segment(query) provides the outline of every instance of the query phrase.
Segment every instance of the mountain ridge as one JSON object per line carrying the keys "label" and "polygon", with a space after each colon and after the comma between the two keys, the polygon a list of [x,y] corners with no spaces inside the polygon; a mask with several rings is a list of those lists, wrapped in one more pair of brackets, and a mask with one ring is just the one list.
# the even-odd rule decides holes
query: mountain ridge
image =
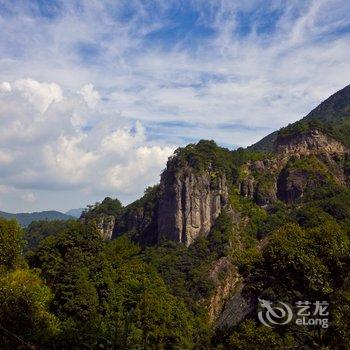
{"label": "mountain ridge", "polygon": [[[299,120],[271,133],[256,143],[246,148],[255,151],[265,151],[270,152],[274,151],[274,146],[280,134],[294,132],[301,132],[305,131],[310,127],[314,127],[325,130],[335,128],[341,141],[349,147],[350,145],[350,84],[336,92],[322,102],[312,110],[304,117]],[[332,130],[327,130],[325,131],[329,132]]]}
{"label": "mountain ridge", "polygon": [[35,221],[44,220],[48,221],[59,220],[65,220],[63,221],[74,219],[75,217],[63,213],[55,210],[49,210],[47,211],[36,212],[28,213],[11,213],[0,211],[0,217],[2,217],[8,219],[16,219],[22,227],[26,227],[30,225],[31,222]]}
{"label": "mountain ridge", "polygon": [[[350,120],[350,84],[325,100],[305,117],[298,121],[268,135],[256,144],[244,149],[230,150],[217,146],[215,142],[203,140],[177,149],[167,162],[167,166],[161,175],[160,187],[150,197],[148,193],[140,199],[123,208],[118,204],[118,214],[113,216],[113,210],[104,213],[104,204],[93,209],[91,213],[98,212],[97,225],[103,236],[110,239],[126,233],[141,245],[153,245],[165,238],[189,244],[202,235],[207,236],[220,213],[227,205],[231,186],[243,197],[253,199],[259,206],[270,206],[280,200],[290,203],[296,201],[312,188],[319,186],[332,186],[333,182],[345,185],[350,184],[349,153],[348,142],[344,142],[343,137],[347,138],[347,133],[337,135],[329,125],[317,120],[326,120],[327,111],[332,111],[336,121],[341,120],[346,123]],[[318,175],[303,164],[302,160],[296,161],[292,157],[302,158],[311,157],[310,162],[318,169],[324,169]],[[332,131],[325,130],[328,126]]]}

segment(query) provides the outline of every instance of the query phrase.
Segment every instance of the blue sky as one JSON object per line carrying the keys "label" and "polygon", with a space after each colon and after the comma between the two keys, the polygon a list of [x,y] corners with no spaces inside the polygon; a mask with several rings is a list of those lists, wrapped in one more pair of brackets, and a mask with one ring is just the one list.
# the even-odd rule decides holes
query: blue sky
{"label": "blue sky", "polygon": [[99,201],[108,195],[128,203],[142,194],[144,187],[159,182],[159,174],[165,166],[167,158],[175,148],[200,139],[214,139],[219,144],[231,148],[250,145],[274,130],[299,119],[331,94],[350,83],[350,3],[344,0],[324,1],[249,1],[241,2],[221,0],[173,1],[120,1],[8,1],[0,0],[0,209],[14,212],[50,209],[66,210]]}

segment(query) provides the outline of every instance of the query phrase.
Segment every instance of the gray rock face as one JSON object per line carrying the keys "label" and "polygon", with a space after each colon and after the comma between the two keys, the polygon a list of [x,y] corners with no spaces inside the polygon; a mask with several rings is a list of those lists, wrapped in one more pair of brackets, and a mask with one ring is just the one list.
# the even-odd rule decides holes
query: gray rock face
{"label": "gray rock face", "polygon": [[215,323],[216,328],[220,329],[221,328],[225,329],[236,325],[242,322],[247,316],[253,312],[256,306],[256,302],[252,296],[246,295],[243,292],[244,285],[242,283],[237,289],[235,294],[228,300],[226,302],[222,311],[217,319]]}
{"label": "gray rock face", "polygon": [[83,223],[89,223],[93,221],[97,228],[102,238],[106,240],[111,240],[112,238],[116,223],[116,220],[114,216],[101,213],[92,219],[88,219],[83,217],[79,220]]}
{"label": "gray rock face", "polygon": [[125,212],[120,219],[119,223],[115,229],[113,239],[122,233],[128,232],[132,240],[142,246],[146,246],[153,245],[157,244],[158,240],[157,225],[157,203],[153,206],[149,203],[145,203],[144,206],[129,208]]}
{"label": "gray rock face", "polygon": [[100,233],[102,238],[106,240],[111,240],[113,233],[115,225],[115,217],[111,215],[100,214],[96,219],[96,221],[97,227]]}
{"label": "gray rock face", "polygon": [[346,147],[340,142],[334,139],[318,130],[311,130],[306,133],[299,134],[297,135],[279,136],[274,146],[277,153],[286,155],[291,154],[307,155],[323,153],[332,154],[343,154],[347,152]]}
{"label": "gray rock face", "polygon": [[215,287],[214,292],[211,296],[209,302],[208,309],[208,313],[210,322],[215,323],[218,318],[223,310],[226,301],[228,300],[238,287],[242,280],[241,276],[239,274],[237,267],[233,265],[228,257],[223,257],[216,261],[210,272],[210,277],[213,282]]}
{"label": "gray rock face", "polygon": [[159,239],[164,238],[185,243],[188,247],[197,237],[207,235],[223,208],[227,206],[228,200],[228,186],[226,178],[224,175],[208,171],[198,173],[188,166],[176,172],[177,173],[166,170],[163,174],[161,180],[161,186],[162,194],[159,201],[158,222],[158,233]]}
{"label": "gray rock face", "polygon": [[254,178],[250,177],[248,177],[244,179],[239,183],[239,193],[244,197],[252,198],[254,197],[255,189],[255,183]]}
{"label": "gray rock face", "polygon": [[327,179],[324,175],[320,173],[315,174],[311,178],[308,173],[302,170],[295,170],[283,169],[279,175],[277,181],[277,197],[286,202],[287,203],[293,203],[304,195],[306,188],[315,189],[327,183]]}
{"label": "gray rock face", "polygon": [[304,195],[305,189],[314,189],[327,183],[327,177],[321,173],[316,173],[311,176],[308,172],[302,169],[288,169],[289,160],[296,159],[301,159],[311,157],[316,157],[325,170],[334,180],[337,183],[344,186],[349,186],[349,177],[345,171],[345,164],[346,160],[349,156],[349,151],[343,144],[318,130],[311,130],[302,134],[282,136],[277,137],[274,147],[276,152],[274,156],[268,159],[247,162],[244,169],[245,176],[241,178],[238,185],[240,194],[245,197],[252,198],[258,205],[267,206],[279,199],[287,203],[293,203]]}

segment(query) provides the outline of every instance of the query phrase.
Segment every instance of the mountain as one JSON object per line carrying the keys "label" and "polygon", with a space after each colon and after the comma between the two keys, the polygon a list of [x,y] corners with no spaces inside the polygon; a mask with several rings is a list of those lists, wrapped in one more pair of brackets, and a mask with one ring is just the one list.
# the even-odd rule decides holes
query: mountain
{"label": "mountain", "polygon": [[[199,293],[204,298],[211,321],[218,327],[225,329],[236,326],[249,317],[256,306],[258,299],[267,292],[269,282],[279,297],[289,299],[287,286],[307,299],[304,287],[291,286],[293,275],[285,274],[292,279],[281,283],[284,270],[277,257],[275,270],[261,257],[271,253],[268,239],[275,240],[279,232],[300,231],[304,235],[311,235],[303,249],[308,250],[307,245],[317,244],[312,234],[327,230],[340,230],[341,241],[348,242],[350,222],[350,84],[320,104],[303,119],[269,135],[251,147],[233,151],[217,146],[214,141],[201,141],[176,150],[161,175],[160,184],[146,190],[144,196],[126,207],[121,207],[119,200],[107,199],[86,214],[98,223],[102,236],[109,239],[125,236],[144,247],[151,246],[156,251],[162,251],[165,242],[173,241],[184,245],[195,251],[200,244],[205,244],[209,251],[196,262],[206,267],[206,272],[201,272],[202,280],[213,284],[209,297]],[[286,249],[294,250],[288,244],[299,244],[303,237],[294,236],[282,244],[280,255]],[[157,260],[156,265],[164,278],[169,279],[168,263],[160,266]],[[316,250],[316,254],[321,254],[316,264],[323,264],[322,269],[332,269],[324,259],[329,259]],[[326,283],[343,285],[345,277],[338,270],[337,281]],[[260,268],[272,277],[261,281]],[[109,211],[103,210],[107,200]],[[188,274],[179,266],[181,273]],[[257,279],[261,285],[256,289]],[[276,259],[269,255],[268,259]]]}
{"label": "mountain", "polygon": [[7,219],[11,219],[15,218],[19,223],[22,227],[26,227],[33,221],[39,221],[44,220],[48,221],[57,220],[67,220],[74,219],[74,217],[70,215],[64,214],[60,212],[56,211],[47,211],[28,213],[20,213],[12,214],[14,213],[1,212],[0,210],[0,217],[6,218]]}
{"label": "mountain", "polygon": [[[144,197],[122,209],[118,208],[118,215],[108,218],[101,206],[94,209],[99,212],[100,228],[109,227],[107,237],[115,237],[125,232],[129,232],[137,242],[143,245],[154,244],[163,239],[169,239],[189,245],[198,237],[208,235],[221,211],[226,208],[230,208],[229,197],[233,189],[243,197],[252,199],[256,204],[265,207],[273,205],[279,201],[289,204],[295,202],[314,191],[329,190],[349,186],[350,167],[349,152],[350,137],[347,133],[345,125],[350,121],[348,104],[341,101],[350,101],[350,86],[332,96],[300,121],[269,135],[256,144],[244,150],[231,151],[216,145],[214,141],[202,141],[178,149],[169,160],[161,178],[160,185],[151,190],[146,191]],[[327,117],[326,111],[331,111],[334,119]],[[335,129],[340,122],[344,126],[340,129]],[[108,216],[113,216],[113,212],[109,212]]]}
{"label": "mountain", "polygon": [[66,215],[76,217],[74,218],[79,218],[84,210],[84,208],[79,208],[77,209],[73,209],[69,210],[66,212],[65,213]]}
{"label": "mountain", "polygon": [[[233,150],[220,147],[213,141],[204,140],[177,149],[169,159],[157,185],[147,188],[141,198],[124,207],[118,199],[108,197],[84,211],[79,220],[64,222],[35,222],[27,228],[28,251],[26,257],[28,265],[43,280],[25,289],[27,295],[41,295],[38,285],[52,290],[52,303],[37,314],[48,317],[38,325],[54,324],[54,329],[42,339],[39,331],[31,331],[38,337],[28,338],[26,331],[32,326],[23,315],[37,309],[29,308],[17,290],[26,273],[21,270],[9,281],[8,275],[2,279],[5,308],[0,318],[12,332],[33,343],[41,338],[45,348],[80,348],[82,343],[92,348],[201,349],[348,349],[350,342],[350,179],[349,86],[333,95],[301,120],[269,135],[250,148]],[[6,234],[0,237],[0,264],[8,263],[10,275],[21,248],[20,230],[14,223],[0,220],[0,227]],[[308,316],[301,318],[299,306],[308,308]],[[12,249],[17,236],[19,245]],[[6,323],[9,318],[19,322]]]}
{"label": "mountain", "polygon": [[114,238],[128,232],[134,241],[142,245],[153,245],[165,239],[184,243],[188,246],[200,236],[206,237],[210,232],[222,210],[234,208],[229,200],[233,192],[244,198],[248,198],[261,207],[268,209],[277,203],[293,204],[317,196],[317,192],[323,191],[322,195],[339,192],[343,188],[348,188],[350,181],[350,162],[349,157],[350,135],[350,84],[328,98],[302,119],[265,137],[259,142],[247,148],[233,151],[217,146],[214,141],[201,141],[176,150],[173,156],[169,158],[166,168],[161,175],[160,185],[147,189],[142,198],[123,208],[117,199],[106,198],[101,204],[96,206],[86,214],[86,218],[95,219],[104,237]]}
{"label": "mountain", "polygon": [[274,145],[279,135],[283,135],[297,133],[302,133],[315,128],[322,131],[327,134],[344,143],[348,147],[350,147],[350,85],[348,85],[325,100],[302,119],[268,135],[258,142],[247,148],[254,151],[274,152]]}

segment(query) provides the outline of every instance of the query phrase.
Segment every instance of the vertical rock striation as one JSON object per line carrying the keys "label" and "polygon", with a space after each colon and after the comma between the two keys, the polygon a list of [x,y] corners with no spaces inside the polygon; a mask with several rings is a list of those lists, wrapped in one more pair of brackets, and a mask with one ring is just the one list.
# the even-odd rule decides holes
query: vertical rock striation
{"label": "vertical rock striation", "polygon": [[161,180],[161,189],[162,193],[159,201],[158,222],[158,235],[159,239],[164,238],[184,243],[188,246],[198,237],[207,235],[221,211],[228,203],[228,185],[225,175],[218,173],[209,171],[197,172],[192,168],[187,166],[176,171],[167,169],[162,175]]}
{"label": "vertical rock striation", "polygon": [[104,240],[111,240],[113,235],[116,224],[116,219],[113,215],[109,215],[102,213],[98,214],[92,218],[90,217],[86,217],[82,216],[80,219],[81,222],[85,224],[94,224],[99,232],[101,236]]}

